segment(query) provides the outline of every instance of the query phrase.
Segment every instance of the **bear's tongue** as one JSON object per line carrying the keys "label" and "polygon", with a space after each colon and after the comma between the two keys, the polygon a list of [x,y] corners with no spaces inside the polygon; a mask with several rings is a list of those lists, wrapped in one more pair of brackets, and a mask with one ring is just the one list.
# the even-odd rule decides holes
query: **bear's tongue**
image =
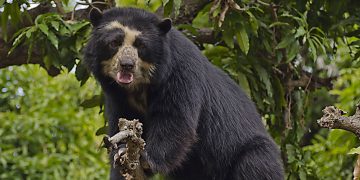
{"label": "bear's tongue", "polygon": [[129,72],[125,72],[121,71],[117,73],[117,81],[120,83],[128,84],[132,82],[133,80],[133,74]]}

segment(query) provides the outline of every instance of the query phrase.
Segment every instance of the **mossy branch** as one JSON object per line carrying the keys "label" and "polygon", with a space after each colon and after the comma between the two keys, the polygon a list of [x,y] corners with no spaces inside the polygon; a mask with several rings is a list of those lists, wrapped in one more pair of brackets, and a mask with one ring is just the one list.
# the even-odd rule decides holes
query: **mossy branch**
{"label": "mossy branch", "polygon": [[324,114],[322,118],[317,121],[320,126],[320,127],[334,129],[341,129],[346,130],[353,133],[360,139],[360,106],[358,106],[354,115],[346,117],[347,116],[342,116],[347,113],[346,112],[333,106],[329,106],[325,108],[324,107],[323,112]]}

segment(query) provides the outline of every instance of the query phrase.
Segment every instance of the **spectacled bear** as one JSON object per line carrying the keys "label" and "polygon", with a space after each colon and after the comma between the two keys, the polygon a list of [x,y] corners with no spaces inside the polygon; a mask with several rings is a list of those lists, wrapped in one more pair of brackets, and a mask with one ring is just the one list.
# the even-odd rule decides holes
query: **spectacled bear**
{"label": "spectacled bear", "polygon": [[[146,142],[144,157],[153,173],[161,173],[173,179],[194,180],[216,180],[259,179],[280,180],[284,178],[282,164],[277,146],[267,132],[258,113],[254,104],[231,78],[225,73],[210,63],[197,47],[180,32],[173,28],[169,19],[161,19],[154,14],[141,9],[131,8],[114,8],[101,12],[93,9],[90,14],[90,20],[93,26],[92,35],[84,51],[85,63],[94,76],[101,85],[105,95],[105,114],[109,122],[109,135],[112,136],[119,131],[117,124],[119,118],[138,119],[143,123],[143,138]],[[111,179],[122,179],[117,169],[111,168]]]}

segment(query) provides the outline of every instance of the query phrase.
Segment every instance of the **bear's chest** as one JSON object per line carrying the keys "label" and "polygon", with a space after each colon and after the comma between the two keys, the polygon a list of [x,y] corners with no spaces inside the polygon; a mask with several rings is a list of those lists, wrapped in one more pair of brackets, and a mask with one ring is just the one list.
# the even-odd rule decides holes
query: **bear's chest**
{"label": "bear's chest", "polygon": [[129,106],[137,111],[143,115],[145,115],[147,108],[147,94],[145,90],[141,91],[140,91],[128,94],[128,100]]}

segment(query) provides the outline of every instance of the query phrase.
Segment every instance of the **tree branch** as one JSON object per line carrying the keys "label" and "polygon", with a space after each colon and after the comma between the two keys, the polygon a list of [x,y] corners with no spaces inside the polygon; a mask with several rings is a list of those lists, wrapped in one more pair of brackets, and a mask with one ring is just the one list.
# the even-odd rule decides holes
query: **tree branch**
{"label": "tree branch", "polygon": [[289,79],[286,84],[287,89],[292,90],[297,87],[301,87],[305,89],[309,89],[311,90],[315,89],[319,87],[326,87],[331,88],[332,86],[332,85],[331,81],[335,79],[335,77],[323,78],[318,77],[313,75],[313,74],[306,72],[302,72],[302,74],[300,78],[298,79]]}
{"label": "tree branch", "polygon": [[63,15],[64,13],[65,15],[65,11],[62,3],[61,0],[54,0],[54,2],[56,5],[56,7],[59,13]]}
{"label": "tree branch", "polygon": [[324,113],[323,117],[317,121],[320,127],[334,129],[341,129],[354,133],[360,140],[360,106],[359,104],[354,115],[349,117],[343,116],[346,112],[343,111],[333,106],[329,106],[323,109],[323,113]]}
{"label": "tree branch", "polygon": [[207,4],[211,2],[210,0],[183,0],[179,11],[179,16],[175,18],[174,23],[175,24],[191,24],[193,19],[195,18],[199,11],[203,9]]}

